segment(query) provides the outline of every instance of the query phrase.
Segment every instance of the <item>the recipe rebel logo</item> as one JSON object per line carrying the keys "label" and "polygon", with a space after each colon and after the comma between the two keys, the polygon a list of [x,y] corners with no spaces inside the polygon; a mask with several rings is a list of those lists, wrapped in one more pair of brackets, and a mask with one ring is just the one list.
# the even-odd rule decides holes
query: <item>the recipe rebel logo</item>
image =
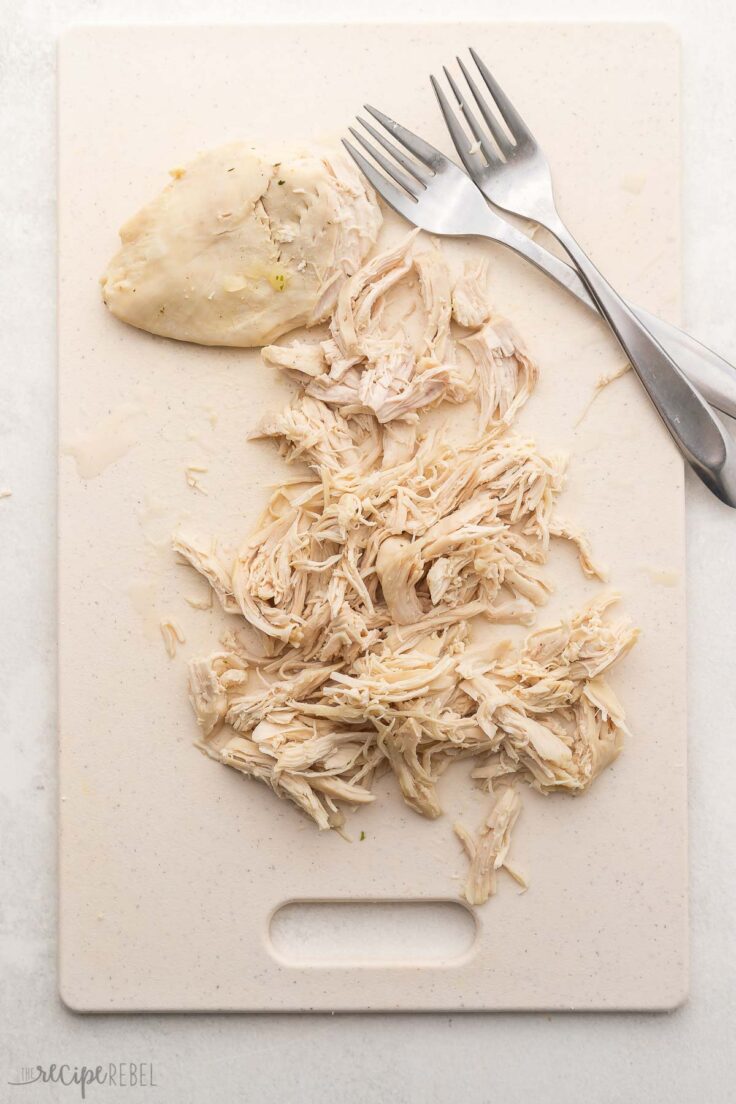
{"label": "the recipe rebel logo", "polygon": [[94,1066],[76,1065],[65,1063],[55,1063],[45,1066],[39,1064],[21,1067],[18,1075],[7,1082],[11,1087],[22,1087],[46,1084],[63,1086],[77,1089],[82,1100],[87,1099],[87,1090],[93,1086],[136,1089],[157,1087],[153,1064],[149,1062],[112,1062]]}

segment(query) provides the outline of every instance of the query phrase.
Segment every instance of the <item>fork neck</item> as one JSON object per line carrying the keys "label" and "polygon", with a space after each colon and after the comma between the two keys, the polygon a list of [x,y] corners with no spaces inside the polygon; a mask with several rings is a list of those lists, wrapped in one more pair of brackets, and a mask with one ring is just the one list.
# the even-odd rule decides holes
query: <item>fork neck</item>
{"label": "fork neck", "polygon": [[581,252],[579,245],[558,214],[553,202],[543,204],[543,208],[534,213],[530,213],[528,217],[532,218],[548,230],[571,255]]}
{"label": "fork neck", "polygon": [[568,254],[578,272],[597,305],[601,310],[600,296],[614,295],[619,298],[558,215],[554,208],[549,214],[545,214],[544,220],[539,220],[557,240]]}

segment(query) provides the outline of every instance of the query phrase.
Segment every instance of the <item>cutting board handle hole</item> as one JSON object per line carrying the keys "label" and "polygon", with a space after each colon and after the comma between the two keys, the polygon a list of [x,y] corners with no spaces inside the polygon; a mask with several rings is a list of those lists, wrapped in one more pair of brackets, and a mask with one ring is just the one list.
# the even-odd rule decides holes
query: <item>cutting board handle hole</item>
{"label": "cutting board handle hole", "polygon": [[408,901],[386,900],[298,900],[284,903],[272,913],[269,931],[270,950],[274,957],[286,964],[294,966],[379,966],[453,965],[470,955],[476,941],[477,927],[475,915],[469,908],[454,900],[418,900]]}

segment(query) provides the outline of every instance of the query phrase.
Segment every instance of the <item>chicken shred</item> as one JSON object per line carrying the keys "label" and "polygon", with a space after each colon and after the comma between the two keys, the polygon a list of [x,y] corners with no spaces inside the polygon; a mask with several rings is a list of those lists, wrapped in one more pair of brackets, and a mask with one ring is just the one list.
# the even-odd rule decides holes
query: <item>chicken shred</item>
{"label": "chicken shred", "polygon": [[495,419],[510,424],[535,387],[538,373],[537,367],[524,351],[520,341],[509,324],[502,322],[493,324],[489,321],[478,330],[464,338],[461,343],[470,354],[475,366],[481,430],[491,425]]}
{"label": "chicken shred", "polygon": [[552,536],[562,538],[572,543],[576,549],[580,566],[585,575],[590,578],[596,578],[604,583],[607,579],[607,572],[605,568],[594,561],[590,542],[585,534],[579,530],[562,521],[558,518],[553,523],[549,531]]}
{"label": "chicken shred", "polygon": [[476,263],[467,261],[463,272],[454,285],[452,291],[452,317],[459,325],[469,328],[481,328],[490,318],[490,310],[487,297],[488,265],[487,259],[483,258]]}
{"label": "chicken shred", "polygon": [[496,892],[496,872],[506,866],[506,857],[510,846],[511,832],[521,810],[522,801],[514,788],[505,788],[500,790],[492,809],[475,840],[459,823],[453,826],[471,861],[464,891],[465,898],[472,905],[481,905]]}
{"label": "chicken shred", "polygon": [[[501,868],[526,886],[506,857],[524,783],[542,793],[583,792],[618,753],[626,730],[623,710],[605,676],[637,640],[630,622],[609,617],[616,594],[601,593],[571,617],[529,635],[519,647],[496,635],[495,624],[532,625],[551,590],[544,573],[552,536],[574,542],[584,574],[603,579],[584,535],[558,519],[555,512],[565,473],[564,457],[540,453],[532,439],[511,430],[515,417],[534,389],[539,370],[508,323],[493,317],[485,298],[486,266],[472,265],[455,283],[439,248],[418,248],[415,233],[375,256],[342,283],[324,340],[264,348],[264,363],[295,376],[301,389],[289,406],[266,416],[251,436],[273,439],[286,461],[302,465],[303,474],[278,486],[256,528],[233,555],[212,540],[177,534],[173,548],[207,580],[226,612],[240,614],[242,629],[223,638],[223,651],[190,664],[190,698],[201,733],[200,748],[216,760],[269,785],[276,795],[295,803],[322,829],[343,829],[346,808],[374,801],[373,780],[390,771],[407,805],[426,818],[441,816],[440,776],[453,761],[472,757],[474,781],[494,798],[478,837],[456,825],[470,862],[464,893],[477,906],[494,893]],[[419,412],[442,401],[460,403],[474,396],[481,414],[477,434],[459,442],[422,424]],[[411,339],[387,321],[386,294],[414,284],[421,335]],[[470,330],[458,339],[474,363],[470,381],[455,363],[453,321]]]}
{"label": "chicken shred", "polygon": [[160,630],[166,651],[169,657],[173,659],[175,657],[177,649],[177,644],[182,644],[186,642],[185,637],[177,621],[167,618],[160,622]]}

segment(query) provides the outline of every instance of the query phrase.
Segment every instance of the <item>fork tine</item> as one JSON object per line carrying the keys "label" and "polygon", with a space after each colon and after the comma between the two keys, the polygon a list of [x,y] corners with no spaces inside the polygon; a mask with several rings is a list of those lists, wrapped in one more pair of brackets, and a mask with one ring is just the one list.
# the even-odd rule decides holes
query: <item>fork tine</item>
{"label": "fork tine", "polygon": [[436,172],[447,163],[447,159],[434,147],[377,109],[365,103],[365,108],[394,138],[427,167]]}
{"label": "fork tine", "polygon": [[443,66],[444,73],[452,91],[455,96],[461,111],[475,139],[480,143],[480,147],[486,160],[490,164],[498,163],[499,159],[488,143],[487,139],[474,114],[467,104],[449,70]]}
{"label": "fork tine", "polygon": [[383,170],[401,187],[413,197],[417,198],[419,191],[423,186],[410,178],[397,167],[396,163],[386,157],[378,150],[358,131],[352,127],[347,128],[355,139]]}
{"label": "fork tine", "polygon": [[523,142],[534,144],[533,136],[517,111],[476,51],[470,46],[469,51],[482,77],[513,137],[518,145]]}
{"label": "fork tine", "polygon": [[471,92],[496,144],[504,155],[508,154],[512,148],[512,144],[500,125],[496,116],[480,93],[467,68],[460,57],[456,59]]}
{"label": "fork tine", "polygon": [[373,138],[409,173],[425,187],[432,178],[432,174],[419,165],[416,161],[406,156],[401,149],[392,143],[380,132],[364,119],[358,115],[358,121]]}
{"label": "fork tine", "polygon": [[373,166],[348,140],[341,139],[343,146],[376,191],[390,206],[409,220],[414,222],[412,209],[416,201],[412,199],[393,185],[380,173]]}
{"label": "fork tine", "polygon": [[436,78],[430,74],[430,80],[444,118],[459,157],[466,169],[471,175],[478,170],[478,155],[470,153],[467,134],[460,124]]}

